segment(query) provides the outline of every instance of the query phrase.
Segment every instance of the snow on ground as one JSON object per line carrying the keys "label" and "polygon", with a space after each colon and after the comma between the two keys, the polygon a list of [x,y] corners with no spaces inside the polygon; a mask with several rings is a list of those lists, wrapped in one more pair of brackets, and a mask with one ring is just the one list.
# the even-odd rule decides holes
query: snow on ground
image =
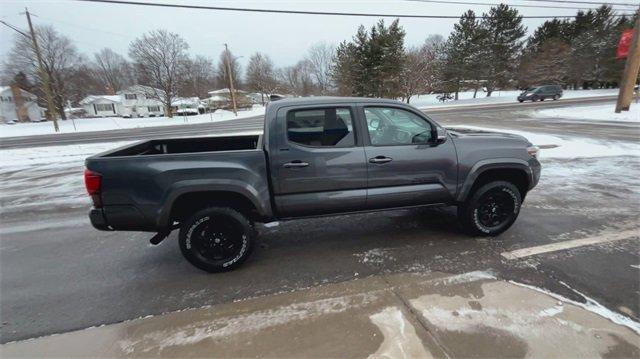
{"label": "snow on ground", "polygon": [[20,211],[41,208],[45,203],[48,208],[60,207],[71,208],[90,207],[90,201],[84,189],[83,177],[84,163],[85,158],[98,153],[127,144],[127,142],[104,143],[43,147],[4,150],[0,152],[0,207],[2,212]]}
{"label": "snow on ground", "polygon": [[[68,133],[125,129],[146,127],[169,126],[173,126],[212,122],[217,122],[263,115],[265,107],[256,105],[251,110],[239,111],[237,118],[232,112],[223,110],[217,111],[213,113],[191,116],[174,116],[173,118],[163,117],[135,118],[108,117],[102,118],[82,118],[73,120],[59,121],[60,133]],[[5,137],[26,136],[55,134],[52,122],[40,122],[38,123],[17,123],[12,125],[0,124],[0,138]]]}
{"label": "snow on ground", "polygon": [[632,103],[630,110],[619,113],[615,113],[613,104],[589,106],[572,106],[538,110],[533,112],[533,116],[541,118],[554,118],[578,120],[599,121],[630,122],[640,122],[640,103]]}
{"label": "snow on ground", "polygon": [[541,159],[550,158],[583,158],[617,156],[640,156],[640,144],[627,142],[613,141],[599,141],[593,139],[569,136],[543,134],[517,130],[490,128],[474,126],[460,125],[456,126],[449,126],[448,128],[457,129],[455,128],[495,132],[501,132],[514,134],[522,136],[526,138],[533,144],[542,148],[539,155]]}
{"label": "snow on ground", "polygon": [[[459,101],[450,100],[443,103],[437,100],[438,94],[419,95],[411,98],[410,104],[420,108],[426,108],[468,105],[486,104],[513,103],[517,101],[517,97],[522,91],[497,91],[492,93],[491,97],[486,97],[486,93],[479,91],[475,99],[473,97],[473,91],[459,92]],[[600,96],[613,96],[618,94],[618,89],[600,89],[596,90],[564,90],[562,98],[567,99]]]}

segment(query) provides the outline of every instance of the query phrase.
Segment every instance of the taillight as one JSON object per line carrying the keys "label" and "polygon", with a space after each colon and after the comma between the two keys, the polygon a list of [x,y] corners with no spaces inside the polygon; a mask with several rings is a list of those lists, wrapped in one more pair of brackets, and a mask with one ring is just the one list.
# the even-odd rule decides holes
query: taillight
{"label": "taillight", "polygon": [[92,200],[95,207],[98,208],[102,207],[101,192],[101,175],[88,169],[85,169],[84,176],[85,185],[88,193]]}

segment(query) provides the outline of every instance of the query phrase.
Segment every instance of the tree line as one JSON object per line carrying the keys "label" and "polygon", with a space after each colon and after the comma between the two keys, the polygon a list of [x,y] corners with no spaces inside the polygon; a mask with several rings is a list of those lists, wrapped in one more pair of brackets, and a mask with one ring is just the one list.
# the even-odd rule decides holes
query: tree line
{"label": "tree line", "polygon": [[[313,44],[301,60],[292,66],[277,67],[267,54],[256,52],[249,57],[244,72],[234,54],[222,51],[218,61],[200,55],[190,56],[188,43],[179,35],[160,29],[143,34],[130,43],[127,58],[106,47],[91,56],[83,55],[71,40],[50,26],[36,27],[36,33],[43,57],[44,69],[49,74],[56,109],[60,117],[65,118],[64,108],[68,100],[75,103],[90,94],[113,94],[133,84],[146,85],[160,90],[156,97],[168,107],[176,96],[206,98],[209,90],[227,87],[230,74],[238,88],[265,94],[284,93],[300,96],[329,95],[400,98],[408,102],[417,94],[441,92],[457,94],[464,90],[484,91],[488,97],[497,89],[521,88],[544,83],[558,84],[572,88],[597,88],[617,86],[624,63],[615,59],[615,49],[621,30],[632,27],[635,19],[616,15],[609,5],[594,10],[578,11],[573,19],[545,21],[526,39],[527,30],[517,9],[501,4],[478,16],[471,9],[461,15],[447,39],[439,35],[428,35],[421,46],[405,47],[405,32],[398,19],[387,25],[382,19],[370,29],[360,26],[353,37],[335,46],[325,42]],[[3,83],[12,83],[41,96],[41,82],[31,40],[21,35],[16,35],[13,45],[2,66]]]}

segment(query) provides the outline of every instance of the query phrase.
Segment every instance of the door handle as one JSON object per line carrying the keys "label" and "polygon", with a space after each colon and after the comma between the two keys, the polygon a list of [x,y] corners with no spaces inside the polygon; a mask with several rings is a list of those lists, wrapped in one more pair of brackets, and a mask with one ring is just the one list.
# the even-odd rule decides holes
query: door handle
{"label": "door handle", "polygon": [[284,164],[283,167],[286,168],[298,168],[305,167],[309,166],[309,163],[298,160],[295,160]]}
{"label": "door handle", "polygon": [[393,160],[392,158],[383,156],[377,156],[373,158],[368,159],[370,163],[378,164],[382,164],[390,162]]}

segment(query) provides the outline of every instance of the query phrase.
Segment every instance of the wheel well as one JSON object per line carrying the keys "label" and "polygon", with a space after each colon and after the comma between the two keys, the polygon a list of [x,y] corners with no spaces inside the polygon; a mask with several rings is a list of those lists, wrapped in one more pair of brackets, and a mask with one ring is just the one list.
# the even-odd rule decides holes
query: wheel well
{"label": "wheel well", "polygon": [[209,207],[228,207],[236,210],[246,216],[253,221],[259,219],[259,214],[255,206],[248,198],[241,194],[235,192],[215,191],[200,191],[198,192],[192,192],[181,195],[173,202],[171,210],[170,223],[181,222],[193,214],[202,209]]}
{"label": "wheel well", "polygon": [[469,196],[475,192],[478,188],[492,181],[506,181],[515,185],[519,191],[523,201],[529,188],[529,181],[527,173],[523,170],[519,169],[508,168],[506,169],[490,169],[483,172],[476,179],[471,189],[466,196]]}

